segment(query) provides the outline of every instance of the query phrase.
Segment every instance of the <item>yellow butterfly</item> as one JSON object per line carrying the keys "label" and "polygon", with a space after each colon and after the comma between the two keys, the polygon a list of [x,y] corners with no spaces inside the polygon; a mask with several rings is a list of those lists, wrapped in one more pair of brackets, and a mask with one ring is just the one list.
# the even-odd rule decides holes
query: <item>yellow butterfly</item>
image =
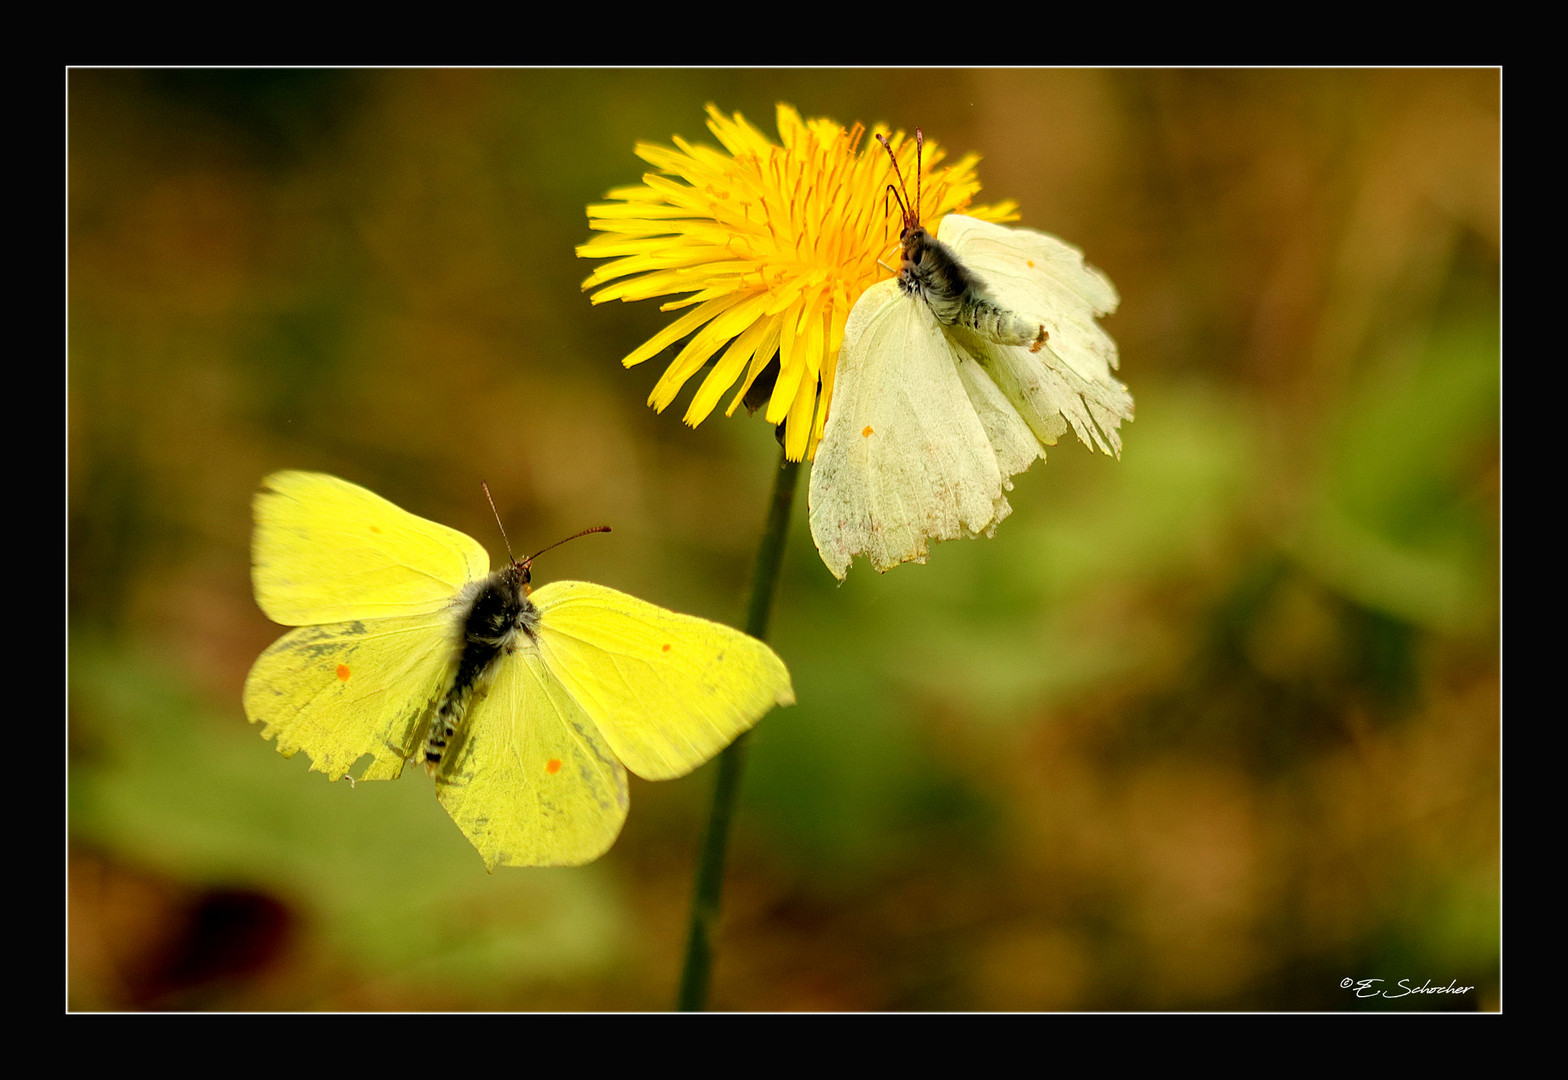
{"label": "yellow butterfly", "polygon": [[363,488],[330,475],[291,471],[272,474],[254,500],[253,583],[257,602],[270,619],[294,628],[265,651],[251,669],[244,690],[244,711],[285,757],[304,750],[315,769],[337,780],[368,755],[358,779],[395,779],[408,760],[420,760],[435,779],[437,797],[488,867],[581,865],[605,853],[621,829],[629,805],[625,767],[650,781],[681,777],[707,761],[772,708],[795,702],[788,670],[767,645],[727,626],[672,612],[600,585],[565,580],[530,590],[530,557],[491,571],[484,547],[461,532],[416,516]]}
{"label": "yellow butterfly", "polygon": [[1084,263],[1082,252],[1052,236],[949,213],[932,236],[919,222],[920,191],[912,203],[889,184],[904,210],[899,275],[871,286],[857,301],[846,322],[833,381],[830,412],[812,466],[809,494],[810,528],[820,555],[834,575],[843,580],[855,555],[866,555],[879,572],[907,561],[925,562],[930,541],[989,535],[1012,510],[1005,496],[1013,475],[1027,469],[1069,426],[1087,446],[1120,455],[1119,423],[1133,416],[1133,398],[1110,373],[1118,364],[1116,344],[1094,320],[1116,309],[1117,291],[1105,275]]}

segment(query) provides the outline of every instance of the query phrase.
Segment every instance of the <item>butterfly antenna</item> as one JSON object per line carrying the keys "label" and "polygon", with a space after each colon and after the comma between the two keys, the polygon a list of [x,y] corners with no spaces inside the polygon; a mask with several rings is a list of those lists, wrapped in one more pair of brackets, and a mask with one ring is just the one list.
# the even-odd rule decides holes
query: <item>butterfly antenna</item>
{"label": "butterfly antenna", "polygon": [[607,533],[612,531],[610,526],[605,525],[588,528],[550,545],[522,561],[523,566],[530,565],[540,555],[554,548],[581,537],[598,533]]}
{"label": "butterfly antenna", "polygon": [[[907,185],[904,180],[895,155],[888,138],[879,132],[874,136],[883,146],[890,156],[899,187],[902,191],[902,197],[898,198],[903,212],[905,230],[919,225],[919,205],[917,201],[912,207],[907,200]],[[894,190],[895,197],[899,195],[898,191],[893,189],[893,185],[889,184],[887,189]],[[917,129],[917,139],[919,135],[919,129]],[[917,156],[919,151],[917,142]]]}
{"label": "butterfly antenna", "polygon": [[904,200],[897,187],[891,183],[886,186],[884,197],[884,218],[888,217],[887,206],[887,196],[892,195],[895,200],[899,202],[901,209],[901,216],[907,225],[909,218],[909,212]]}
{"label": "butterfly antenna", "polygon": [[502,524],[501,519],[486,482],[482,480],[481,485],[491,506],[493,514],[502,535],[504,544],[507,548],[508,558],[509,562],[514,562],[511,549]]}

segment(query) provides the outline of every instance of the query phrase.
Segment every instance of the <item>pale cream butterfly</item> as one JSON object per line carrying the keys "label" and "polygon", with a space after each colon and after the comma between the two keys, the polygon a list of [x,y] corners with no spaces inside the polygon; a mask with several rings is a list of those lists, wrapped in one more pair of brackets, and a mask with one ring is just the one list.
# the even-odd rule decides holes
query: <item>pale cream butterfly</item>
{"label": "pale cream butterfly", "polygon": [[906,561],[925,562],[930,542],[991,534],[1012,509],[1006,497],[1013,475],[1025,470],[1069,428],[1089,447],[1120,456],[1119,424],[1133,417],[1133,397],[1111,373],[1118,365],[1117,346],[1095,319],[1115,310],[1119,297],[1108,277],[1085,263],[1081,250],[1047,234],[949,213],[932,236],[920,224],[919,156],[915,201],[889,184],[902,209],[901,266],[896,277],[874,284],[859,298],[848,317],[838,357],[830,411],[810,474],[809,513],[812,536],[825,565],[843,580],[854,556],[863,554],[880,573]]}

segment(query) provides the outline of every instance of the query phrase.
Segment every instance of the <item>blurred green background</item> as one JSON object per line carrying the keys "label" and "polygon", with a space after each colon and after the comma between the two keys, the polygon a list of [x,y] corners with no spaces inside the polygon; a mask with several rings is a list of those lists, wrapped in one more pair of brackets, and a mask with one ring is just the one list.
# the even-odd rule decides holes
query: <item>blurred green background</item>
{"label": "blurred green background", "polygon": [[[287,466],[332,471],[500,549],[482,478],[520,551],[605,521],[616,531],[551,552],[538,579],[589,578],[665,606],[740,625],[778,446],[761,420],[713,418],[694,431],[643,404],[664,360],[624,371],[617,360],[668,320],[652,303],[591,306],[580,290],[586,204],[643,173],[634,142],[704,141],[704,103],[743,114],[772,137],[775,102],[840,121],[922,128],[952,153],[980,152],[981,200],[1018,199],[1023,223],[1077,243],[1119,286],[1122,310],[1107,320],[1138,408],[1119,463],[1066,441],[1019,481],[996,539],[938,545],[929,564],[877,575],[859,561],[840,589],[811,548],[802,480],[771,641],[791,667],[800,701],[755,730],[734,841],[711,1005],[732,1010],[1375,1010],[1499,1008],[1500,74],[1494,70],[637,70],[75,70],[69,72],[69,1004],[73,1009],[666,1009],[672,1003],[712,765],[681,781],[634,785],[626,831],[605,859],[580,870],[486,872],[418,772],[351,790],[278,756],[242,715],[239,692],[251,661],[281,632],[256,609],[248,582],[249,500],[264,473]],[[1357,1000],[1344,979],[1474,986],[1467,994]]]}

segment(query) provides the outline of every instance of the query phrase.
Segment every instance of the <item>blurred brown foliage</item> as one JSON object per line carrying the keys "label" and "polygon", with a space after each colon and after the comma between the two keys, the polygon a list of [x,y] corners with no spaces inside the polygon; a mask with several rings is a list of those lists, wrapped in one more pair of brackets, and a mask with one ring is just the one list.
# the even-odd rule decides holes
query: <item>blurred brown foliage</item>
{"label": "blurred brown foliage", "polygon": [[[1138,410],[1119,463],[1064,443],[1020,480],[995,540],[941,545],[929,562],[832,586],[797,512],[772,642],[793,669],[800,705],[764,719],[752,743],[712,1002],[730,1010],[1483,1010],[1500,1008],[1500,74],[1495,70],[75,70],[69,73],[69,1005],[76,1009],[666,1009],[672,1001],[709,775],[635,787],[628,826],[609,856],[581,871],[485,871],[417,776],[349,790],[280,758],[245,724],[238,693],[251,661],[280,632],[255,609],[248,583],[249,497],[264,473],[287,466],[330,470],[499,548],[481,478],[520,548],[609,520],[614,540],[561,547],[536,574],[593,579],[674,608],[739,624],[777,447],[760,421],[713,419],[693,431],[643,405],[662,364],[623,370],[616,361],[666,320],[651,304],[591,306],[579,290],[585,204],[640,176],[635,141],[711,140],[700,122],[708,100],[771,131],[775,101],[814,116],[922,128],[955,152],[980,151],[983,198],[1019,200],[1023,222],[1081,245],[1124,298],[1109,321]],[[1346,979],[1462,985],[1464,994],[1357,999]]]}

